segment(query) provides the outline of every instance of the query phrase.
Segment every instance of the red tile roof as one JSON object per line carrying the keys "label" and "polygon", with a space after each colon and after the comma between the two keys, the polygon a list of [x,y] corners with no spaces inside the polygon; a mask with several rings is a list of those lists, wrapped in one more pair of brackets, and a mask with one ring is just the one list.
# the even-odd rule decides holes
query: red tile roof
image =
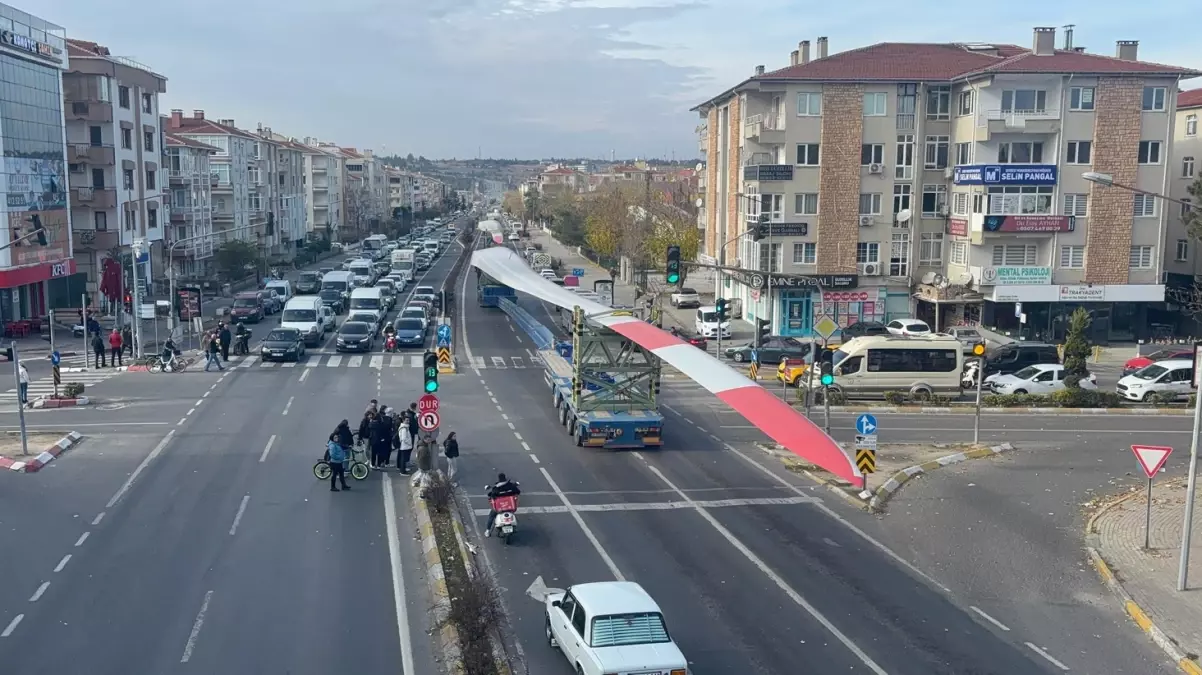
{"label": "red tile roof", "polygon": [[560,167],[555,169],[542,172],[545,175],[572,175],[576,173],[575,171],[569,168],[564,167]]}
{"label": "red tile roof", "polygon": [[168,147],[187,147],[204,150],[209,150],[215,152],[220,152],[220,149],[200,142],[190,138],[171,133],[166,133],[165,137]]}
{"label": "red tile roof", "polygon": [[1177,103],[1178,108],[1189,108],[1202,107],[1202,88],[1179,92]]}
{"label": "red tile roof", "polygon": [[83,58],[109,57],[111,54],[107,47],[102,46],[95,42],[68,38],[66,42],[68,57]]}
{"label": "red tile roof", "polygon": [[1056,50],[1052,55],[1039,56],[1027,51],[975,72],[964,73],[959,77],[969,77],[980,74],[997,73],[1058,73],[1082,75],[1158,75],[1192,77],[1201,76],[1202,72],[1186,68],[1151,62],[1123,60],[1115,57],[1072,51]]}
{"label": "red tile roof", "polygon": [[255,140],[264,140],[256,135],[206,118],[200,119],[193,117],[182,117],[179,128],[174,126],[174,121],[169,117],[170,132],[179,135],[230,135]]}

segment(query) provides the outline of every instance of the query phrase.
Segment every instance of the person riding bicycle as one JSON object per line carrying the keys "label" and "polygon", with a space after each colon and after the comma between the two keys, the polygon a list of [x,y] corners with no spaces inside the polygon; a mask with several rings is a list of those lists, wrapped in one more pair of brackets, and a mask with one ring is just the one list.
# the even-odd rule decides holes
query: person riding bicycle
{"label": "person riding bicycle", "polygon": [[518,485],[513,481],[509,480],[504,472],[498,475],[498,481],[493,486],[489,488],[487,495],[490,502],[490,510],[485,530],[485,536],[490,538],[497,512],[491,509],[492,501],[497,498],[509,496],[515,497],[520,495],[521,491]]}
{"label": "person riding bicycle", "polygon": [[165,369],[173,365],[176,352],[178,351],[172,339],[169,336],[164,343],[160,358]]}
{"label": "person riding bicycle", "polygon": [[235,327],[235,336],[236,352],[245,353],[249,353],[249,342],[250,332],[240,320]]}

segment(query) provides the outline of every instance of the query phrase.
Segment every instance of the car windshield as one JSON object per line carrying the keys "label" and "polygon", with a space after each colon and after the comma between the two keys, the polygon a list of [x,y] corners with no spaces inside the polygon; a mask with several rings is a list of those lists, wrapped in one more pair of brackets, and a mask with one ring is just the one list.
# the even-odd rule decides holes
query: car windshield
{"label": "car windshield", "polygon": [[850,355],[848,353],[841,350],[835,350],[832,354],[832,366],[838,366],[842,361]]}
{"label": "car windshield", "polygon": [[1134,373],[1133,376],[1138,379],[1146,381],[1152,381],[1161,377],[1165,373],[1169,370],[1160,364],[1152,364]]}
{"label": "car windshield", "polygon": [[308,283],[315,282],[319,280],[319,276],[317,273],[307,272],[299,275],[298,280],[300,282],[304,282]]}
{"label": "car windshield", "polygon": [[910,323],[908,324],[904,324],[903,328],[909,332],[914,333],[924,333],[930,331],[926,325],[918,323]]}
{"label": "car windshield", "polygon": [[284,342],[297,340],[299,335],[298,331],[290,330],[281,330],[277,329],[270,332],[265,339],[268,341]]}
{"label": "car windshield", "polygon": [[319,297],[324,301],[337,301],[341,300],[341,292],[334,290],[324,290],[319,293]]}
{"label": "car windshield", "polygon": [[960,329],[956,331],[956,335],[961,338],[978,338],[980,334],[976,330],[966,329]]}
{"label": "car windshield", "polygon": [[310,309],[285,309],[282,315],[282,321],[289,322],[315,322],[317,318],[317,311]]}
{"label": "car windshield", "polygon": [[380,299],[372,297],[352,297],[350,301],[350,309],[378,309],[380,306]]}
{"label": "car windshield", "polygon": [[415,288],[415,294],[420,295],[433,295],[435,292],[434,288],[430,286],[419,286]]}
{"label": "car windshield", "polygon": [[375,315],[363,313],[354,313],[349,316],[348,321],[370,323],[374,323],[376,319]]}
{"label": "car windshield", "polygon": [[339,333],[345,335],[365,335],[370,333],[370,327],[367,323],[351,321],[346,323],[340,328]]}
{"label": "car windshield", "polygon": [[654,612],[603,616],[593,618],[591,637],[591,646],[596,648],[662,643],[668,643],[670,639],[662,615]]}
{"label": "car windshield", "polygon": [[701,319],[702,323],[717,323],[717,316],[716,312],[702,312]]}
{"label": "car windshield", "polygon": [[1014,373],[1014,377],[1021,380],[1029,380],[1041,373],[1044,370],[1034,366],[1029,366]]}
{"label": "car windshield", "polygon": [[414,319],[402,318],[396,322],[395,326],[398,331],[422,331],[422,322],[418,319]]}
{"label": "car windshield", "polygon": [[233,306],[239,308],[250,308],[257,307],[259,303],[258,297],[240,297],[235,299]]}
{"label": "car windshield", "polygon": [[342,281],[324,281],[322,285],[322,290],[333,290],[341,292],[347,290],[347,283]]}
{"label": "car windshield", "polygon": [[682,295],[696,295],[697,291],[695,289],[686,287],[680,289],[679,294]]}

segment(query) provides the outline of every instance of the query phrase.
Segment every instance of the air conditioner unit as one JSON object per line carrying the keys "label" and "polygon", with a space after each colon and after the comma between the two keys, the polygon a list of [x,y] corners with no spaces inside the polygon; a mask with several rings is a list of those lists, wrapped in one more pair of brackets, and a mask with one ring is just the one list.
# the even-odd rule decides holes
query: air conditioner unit
{"label": "air conditioner unit", "polygon": [[859,227],[871,227],[874,223],[874,217],[869,215],[861,215],[859,218]]}
{"label": "air conditioner unit", "polygon": [[944,169],[944,175],[945,179],[952,179],[954,175],[954,170],[951,166]]}
{"label": "air conditioner unit", "polygon": [[857,263],[857,273],[861,276],[877,276],[881,275],[881,267],[880,263]]}
{"label": "air conditioner unit", "polygon": [[884,170],[883,164],[873,163],[868,166],[869,173],[875,175],[882,174]]}
{"label": "air conditioner unit", "polygon": [[948,217],[950,214],[950,208],[946,205],[941,205],[938,210],[938,215],[944,217]]}

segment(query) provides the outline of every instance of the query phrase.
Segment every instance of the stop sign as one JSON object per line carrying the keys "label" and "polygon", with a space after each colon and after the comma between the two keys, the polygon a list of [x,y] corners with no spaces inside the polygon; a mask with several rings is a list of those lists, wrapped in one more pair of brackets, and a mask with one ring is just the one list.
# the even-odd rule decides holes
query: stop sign
{"label": "stop sign", "polygon": [[425,394],[419,398],[418,405],[418,409],[419,413],[434,412],[438,411],[440,403],[438,397],[432,394]]}

